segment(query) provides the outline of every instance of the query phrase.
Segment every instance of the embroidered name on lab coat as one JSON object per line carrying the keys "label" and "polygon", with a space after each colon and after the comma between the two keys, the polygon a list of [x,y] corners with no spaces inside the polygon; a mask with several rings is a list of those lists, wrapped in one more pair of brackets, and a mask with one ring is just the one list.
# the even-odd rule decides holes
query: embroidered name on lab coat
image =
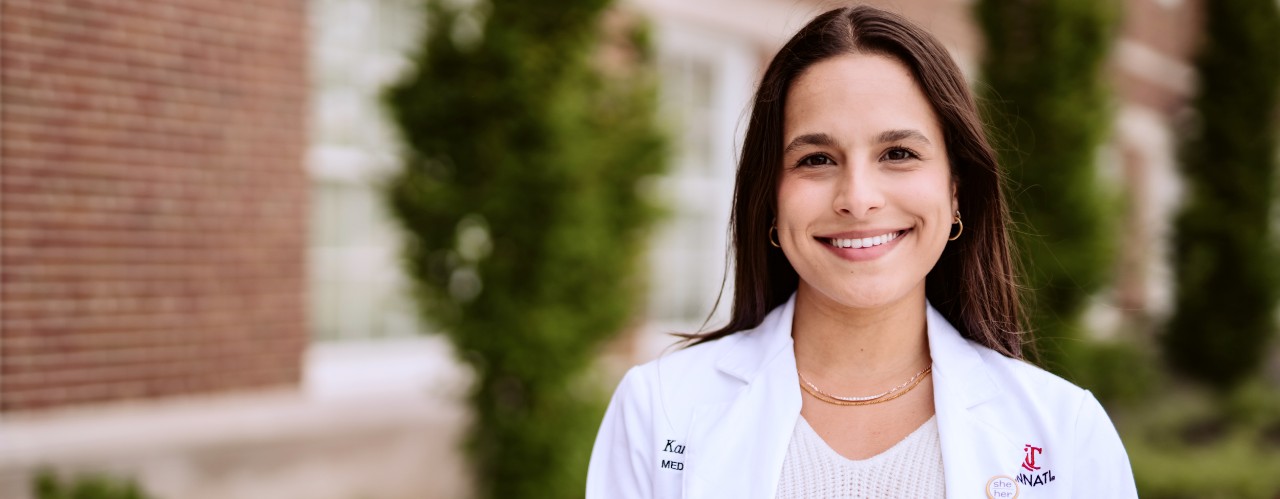
{"label": "embroidered name on lab coat", "polygon": [[1045,485],[1057,479],[1049,468],[1041,472],[1042,467],[1037,464],[1037,455],[1043,454],[1043,448],[1026,444],[1024,448],[1025,457],[1021,467],[1030,473],[1019,473],[1016,479],[1018,483],[1031,487]]}
{"label": "embroidered name on lab coat", "polygon": [[661,452],[663,454],[660,458],[660,468],[681,471],[684,465],[683,461],[678,461],[675,459],[681,459],[686,447],[673,439],[666,439]]}

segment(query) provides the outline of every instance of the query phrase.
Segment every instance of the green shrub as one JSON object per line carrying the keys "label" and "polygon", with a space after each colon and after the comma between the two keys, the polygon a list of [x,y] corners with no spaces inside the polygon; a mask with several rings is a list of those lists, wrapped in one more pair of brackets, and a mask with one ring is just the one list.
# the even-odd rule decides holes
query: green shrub
{"label": "green shrub", "polygon": [[1225,499],[1272,498],[1280,496],[1280,443],[1270,434],[1280,422],[1280,392],[1259,382],[1249,384],[1229,393],[1191,389],[1187,386],[1166,385],[1146,404],[1129,406],[1115,415],[1130,458],[1141,497],[1162,499],[1221,498]]}
{"label": "green shrub", "polygon": [[1094,157],[1107,134],[1110,117],[1109,95],[1101,76],[1113,38],[1116,18],[1115,3],[1108,0],[1050,0],[1028,1],[982,0],[976,4],[976,14],[988,42],[978,90],[983,114],[996,141],[1000,162],[1008,173],[1010,201],[1015,222],[1012,235],[1030,297],[1026,310],[1043,366],[1068,376],[1071,351],[1083,337],[1079,318],[1090,296],[1104,285],[1112,264],[1115,199],[1098,181]]}
{"label": "green shrub", "polygon": [[34,496],[38,499],[143,499],[147,498],[133,481],[129,480],[114,478],[104,475],[88,475],[74,478],[66,482],[60,480],[54,472],[46,469],[38,472],[32,482]]}
{"label": "green shrub", "polygon": [[1104,405],[1110,406],[1139,404],[1149,400],[1161,382],[1162,375],[1159,362],[1141,345],[1131,340],[1121,339],[1112,341],[1097,341],[1080,344],[1070,350],[1071,360],[1066,375],[1083,387],[1092,391]]}
{"label": "green shrub", "polygon": [[1228,439],[1201,447],[1167,447],[1153,446],[1141,441],[1127,439],[1125,443],[1132,463],[1140,497],[1147,499],[1272,499],[1280,495],[1280,453],[1260,447],[1251,435],[1235,435]]}
{"label": "green shrub", "polygon": [[1196,64],[1201,79],[1195,103],[1199,123],[1184,150],[1182,168],[1186,184],[1184,204],[1176,220],[1174,244],[1175,310],[1162,341],[1167,357],[1179,371],[1224,390],[1259,372],[1275,329],[1274,311],[1277,299],[1277,269],[1280,265],[1272,233],[1277,141],[1277,115],[1280,90],[1280,9],[1274,0],[1216,0],[1205,4],[1206,33]]}
{"label": "green shrub", "polygon": [[[404,170],[386,187],[389,201],[407,236],[405,259],[424,318],[443,332],[477,375],[470,399],[474,415],[469,447],[481,497],[581,497],[592,440],[604,409],[603,390],[584,375],[603,342],[624,328],[639,300],[639,266],[648,228],[658,212],[638,192],[638,182],[663,170],[667,143],[655,125],[655,86],[643,28],[622,36],[600,28],[607,0],[575,0],[554,2],[482,2],[472,9],[455,10],[456,2],[429,2],[427,34],[416,60],[417,71],[388,92],[389,106],[408,147]],[[613,49],[603,58],[598,51],[603,43]]]}

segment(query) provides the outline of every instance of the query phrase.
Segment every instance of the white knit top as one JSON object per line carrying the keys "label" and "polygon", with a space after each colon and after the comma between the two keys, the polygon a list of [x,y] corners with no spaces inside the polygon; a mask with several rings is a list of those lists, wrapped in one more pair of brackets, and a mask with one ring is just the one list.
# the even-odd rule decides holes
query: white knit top
{"label": "white knit top", "polygon": [[946,496],[939,436],[936,420],[932,417],[909,435],[886,451],[863,460],[850,460],[833,450],[811,427],[804,418],[799,417],[785,457],[777,492],[777,499],[848,498],[940,498]]}

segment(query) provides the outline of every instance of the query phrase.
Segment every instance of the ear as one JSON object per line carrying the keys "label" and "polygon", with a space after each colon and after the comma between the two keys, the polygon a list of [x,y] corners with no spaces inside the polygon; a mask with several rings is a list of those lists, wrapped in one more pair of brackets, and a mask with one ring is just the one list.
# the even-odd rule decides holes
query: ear
{"label": "ear", "polygon": [[952,195],[951,196],[951,213],[954,214],[958,211],[958,188],[957,183],[953,177],[951,184]]}

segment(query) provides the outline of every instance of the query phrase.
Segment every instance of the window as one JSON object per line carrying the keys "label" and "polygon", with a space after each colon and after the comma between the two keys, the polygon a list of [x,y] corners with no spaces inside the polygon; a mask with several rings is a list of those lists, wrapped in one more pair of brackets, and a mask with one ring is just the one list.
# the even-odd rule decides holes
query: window
{"label": "window", "polygon": [[[720,291],[726,267],[728,224],[740,133],[745,133],[745,117],[756,68],[749,42],[716,35],[713,30],[668,21],[657,24],[657,50],[661,80],[662,116],[673,136],[675,156],[666,175],[653,184],[653,191],[670,213],[658,229],[651,245],[651,286],[648,315],[653,327],[664,332],[695,330],[706,319]],[[726,293],[725,306],[732,293]],[[725,282],[728,291],[733,282]]]}
{"label": "window", "polygon": [[310,268],[310,306],[313,337],[318,340],[343,340],[414,336],[419,329],[400,261],[401,240],[393,218],[386,210],[378,182],[399,168],[397,152],[400,146],[396,132],[382,112],[380,92],[409,67],[407,54],[421,34],[420,0],[312,0],[311,5],[313,88],[312,141],[307,165],[312,174]]}

